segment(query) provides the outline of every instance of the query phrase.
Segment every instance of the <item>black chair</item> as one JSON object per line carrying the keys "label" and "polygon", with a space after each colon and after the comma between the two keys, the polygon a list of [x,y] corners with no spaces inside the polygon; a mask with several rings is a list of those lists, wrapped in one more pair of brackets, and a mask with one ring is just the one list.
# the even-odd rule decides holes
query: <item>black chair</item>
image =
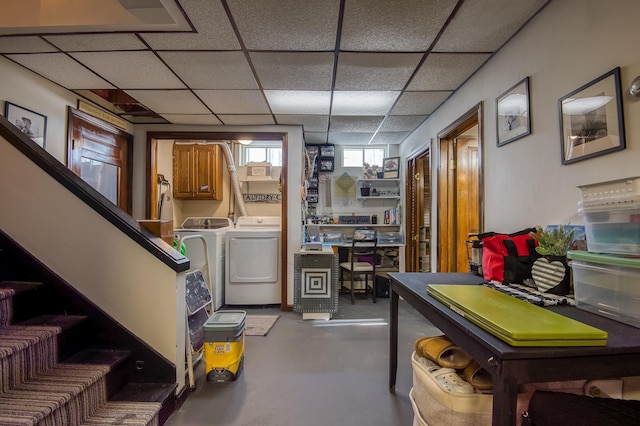
{"label": "black chair", "polygon": [[[340,263],[340,279],[341,289],[350,292],[351,298],[351,304],[355,303],[354,292],[361,292],[366,294],[371,291],[373,298],[373,302],[376,303],[376,287],[375,280],[377,257],[377,235],[375,230],[368,228],[357,228],[354,232],[352,243],[349,249],[348,260]],[[354,278],[365,277],[365,284],[363,289],[355,289],[355,285]],[[347,274],[351,284],[348,289],[345,285],[345,274]]]}

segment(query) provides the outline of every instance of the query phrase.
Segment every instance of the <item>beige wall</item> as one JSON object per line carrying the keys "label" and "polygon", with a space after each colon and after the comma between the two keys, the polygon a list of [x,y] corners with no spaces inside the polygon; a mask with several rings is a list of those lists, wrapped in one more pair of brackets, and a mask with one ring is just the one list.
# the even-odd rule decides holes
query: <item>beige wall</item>
{"label": "beige wall", "polygon": [[[578,224],[583,222],[577,214],[577,205],[580,195],[578,185],[639,175],[638,160],[640,153],[640,123],[637,119],[640,113],[640,100],[627,94],[630,83],[640,72],[640,57],[637,43],[640,38],[640,29],[635,19],[640,13],[640,2],[633,0],[554,0],[522,31],[425,122],[402,146],[402,154],[406,155],[437,139],[437,134],[480,101],[484,109],[482,154],[484,163],[485,231],[513,231],[536,224],[568,223]],[[621,70],[627,148],[622,151],[568,165],[561,165],[561,144],[559,122],[558,99],[618,66]],[[526,76],[530,76],[532,134],[502,147],[496,147],[495,98]],[[437,155],[432,155],[433,164],[437,164]],[[437,191],[434,179],[432,187]]]}

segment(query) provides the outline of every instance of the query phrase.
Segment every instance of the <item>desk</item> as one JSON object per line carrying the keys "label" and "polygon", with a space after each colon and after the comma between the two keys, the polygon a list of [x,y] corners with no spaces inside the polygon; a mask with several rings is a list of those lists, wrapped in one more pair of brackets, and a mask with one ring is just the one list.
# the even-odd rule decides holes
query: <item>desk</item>
{"label": "desk", "polygon": [[427,294],[427,284],[446,284],[477,285],[483,281],[481,277],[462,273],[390,273],[390,348],[389,387],[391,392],[395,391],[398,339],[398,301],[400,296],[428,320],[468,353],[483,367],[492,374],[494,379],[493,400],[493,426],[515,425],[518,384],[583,379],[602,379],[640,375],[640,329],[569,306],[554,306],[547,309],[609,332],[606,347],[513,347],[483,330]]}

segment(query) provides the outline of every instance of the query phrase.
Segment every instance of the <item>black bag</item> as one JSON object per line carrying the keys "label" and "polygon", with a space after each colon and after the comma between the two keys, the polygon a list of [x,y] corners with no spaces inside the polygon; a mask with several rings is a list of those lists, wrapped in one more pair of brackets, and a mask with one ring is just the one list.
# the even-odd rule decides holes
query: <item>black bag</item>
{"label": "black bag", "polygon": [[559,392],[536,391],[530,401],[528,411],[523,417],[522,426],[605,426],[630,426],[640,424],[640,401],[593,397]]}
{"label": "black bag", "polygon": [[376,275],[375,278],[376,297],[381,298],[390,298],[390,279],[386,277]]}

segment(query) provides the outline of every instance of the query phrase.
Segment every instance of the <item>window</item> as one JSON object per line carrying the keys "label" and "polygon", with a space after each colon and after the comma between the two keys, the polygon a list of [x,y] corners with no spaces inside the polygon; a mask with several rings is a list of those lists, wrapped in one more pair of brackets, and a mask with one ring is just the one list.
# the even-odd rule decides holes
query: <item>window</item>
{"label": "window", "polygon": [[240,145],[240,151],[241,165],[245,165],[250,162],[269,162],[273,166],[282,166],[282,145],[281,141],[254,141],[249,145]]}
{"label": "window", "polygon": [[381,167],[385,156],[385,148],[357,148],[351,147],[343,149],[343,167],[363,167],[364,163],[371,165],[377,165]]}

